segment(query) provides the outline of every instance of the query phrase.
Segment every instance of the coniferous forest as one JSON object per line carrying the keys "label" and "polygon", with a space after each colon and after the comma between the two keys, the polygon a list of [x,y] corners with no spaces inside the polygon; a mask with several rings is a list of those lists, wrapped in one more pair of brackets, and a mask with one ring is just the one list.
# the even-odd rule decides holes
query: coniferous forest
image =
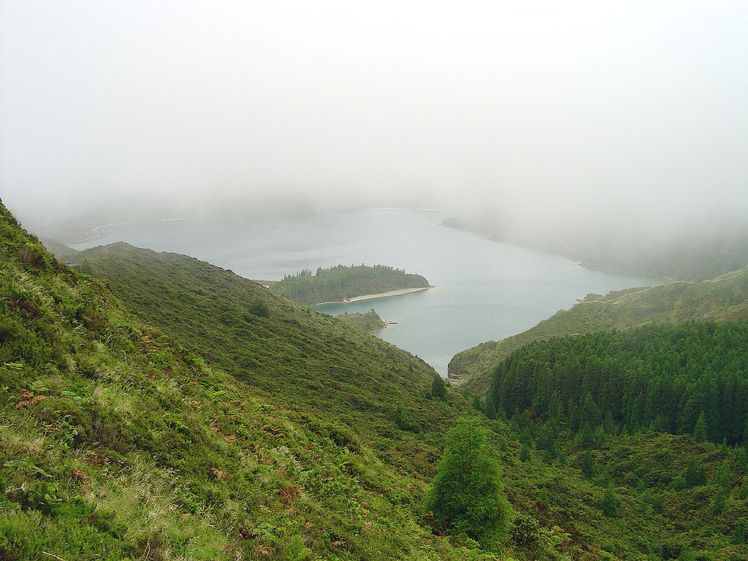
{"label": "coniferous forest", "polygon": [[565,418],[574,431],[604,426],[632,432],[646,429],[677,434],[693,434],[712,441],[738,444],[744,441],[748,419],[748,322],[723,323],[692,322],[677,326],[655,326],[620,332],[602,332],[573,337],[556,338],[527,345],[514,353],[497,367],[487,398],[487,411],[490,416],[510,416],[528,409],[541,418]]}

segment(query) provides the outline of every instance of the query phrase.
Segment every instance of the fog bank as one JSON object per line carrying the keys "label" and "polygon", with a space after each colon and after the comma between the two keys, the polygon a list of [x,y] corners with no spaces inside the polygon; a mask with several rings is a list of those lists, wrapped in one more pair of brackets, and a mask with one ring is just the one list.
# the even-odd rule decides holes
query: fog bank
{"label": "fog bank", "polygon": [[696,220],[709,226],[726,211],[745,216],[748,180],[748,4],[742,1],[584,2],[348,2],[50,1],[6,0],[0,8],[0,197],[28,223],[37,227],[148,216],[188,216],[333,209],[356,206],[432,206],[519,236],[619,235],[626,232],[668,237],[685,230]]}

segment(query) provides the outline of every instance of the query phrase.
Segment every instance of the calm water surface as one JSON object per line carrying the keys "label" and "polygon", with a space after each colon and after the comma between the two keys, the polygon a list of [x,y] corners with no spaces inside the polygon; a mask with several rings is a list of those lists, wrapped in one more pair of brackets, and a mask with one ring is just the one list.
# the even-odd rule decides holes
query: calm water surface
{"label": "calm water surface", "polygon": [[396,322],[379,333],[380,337],[423,358],[442,374],[446,374],[447,364],[455,353],[490,339],[499,339],[527,329],[560,309],[569,307],[590,292],[599,293],[636,286],[650,286],[658,282],[654,279],[588,270],[565,258],[488,240],[471,233],[441,226],[444,215],[437,211],[390,209],[377,209],[314,216],[218,221],[166,221],[102,227],[103,238],[75,245],[77,250],[122,240],[136,246],[191,255],[252,279],[276,280],[305,268],[343,264],[385,264],[423,275],[435,286],[426,292],[341,305],[323,305],[316,309],[331,314],[374,309],[383,319]]}

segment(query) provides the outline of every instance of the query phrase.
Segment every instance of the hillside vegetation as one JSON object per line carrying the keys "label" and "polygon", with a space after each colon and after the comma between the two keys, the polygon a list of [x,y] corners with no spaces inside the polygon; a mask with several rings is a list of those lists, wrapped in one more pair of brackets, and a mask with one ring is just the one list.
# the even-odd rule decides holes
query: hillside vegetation
{"label": "hillside vegetation", "polygon": [[[315,414],[313,407],[291,408],[281,397],[274,400],[238,378],[220,370],[131,315],[102,283],[63,266],[34,239],[22,231],[4,208],[0,207],[0,399],[0,558],[20,561],[59,558],[68,560],[179,559],[459,559],[480,557],[479,553],[432,535],[416,516],[426,488],[424,479],[403,476],[395,463],[382,463],[379,451],[369,447],[342,422]],[[431,370],[398,351],[405,364],[397,382],[406,388],[431,387]],[[391,368],[395,363],[387,358],[389,347],[362,333],[373,344],[359,349],[353,338],[347,351],[361,361],[369,354]],[[334,319],[314,316],[321,325],[330,325],[330,337],[344,337],[348,330]],[[267,313],[276,313],[281,329],[284,303],[269,295]],[[337,357],[353,370],[339,375],[364,381],[365,370]],[[432,404],[448,423],[449,405]],[[289,325],[289,346],[302,345]],[[393,448],[400,432],[390,419]],[[162,307],[171,307],[167,294]]]}
{"label": "hillside vegetation", "polygon": [[373,309],[365,313],[349,313],[347,312],[336,316],[338,319],[356,328],[369,332],[375,332],[385,328],[387,325]]}
{"label": "hillside vegetation", "polygon": [[490,454],[498,458],[505,495],[512,507],[500,524],[509,531],[503,544],[487,543],[488,553],[452,523],[449,535],[426,509],[435,466],[453,463],[442,451],[444,430],[475,411],[441,383],[422,361],[334,318],[315,314],[229,272],[186,257],[139,250],[121,244],[85,253],[79,267],[108,277],[97,281],[58,262],[0,206],[0,460],[0,558],[16,561],[61,558],[65,560],[189,560],[196,559],[335,560],[364,559],[561,561],[691,559],[739,561],[746,558],[745,474],[744,449],[697,441],[693,436],[643,432],[630,435],[598,431],[584,443],[560,420],[549,436],[548,421],[523,412],[509,420],[472,420],[483,436],[478,461]]}
{"label": "hillside vegetation", "polygon": [[608,426],[634,433],[644,428],[677,434],[690,433],[700,439],[739,445],[748,435],[748,321],[720,323],[691,322],[678,326],[645,327],[621,332],[603,332],[534,342],[513,353],[496,369],[487,398],[489,416],[495,417],[497,413],[506,416],[528,409],[540,417],[562,417],[567,419],[572,430],[591,430],[605,422]]}
{"label": "hillside vegetation", "polygon": [[298,303],[309,305],[327,302],[341,302],[358,296],[383,293],[401,289],[426,288],[430,285],[424,277],[382,265],[370,266],[345,266],[341,265],[329,268],[318,268],[316,272],[305,270],[295,275],[287,275],[280,281],[271,285],[272,290]]}
{"label": "hillside vegetation", "polygon": [[[405,453],[421,463],[420,469],[429,469],[424,442],[436,442],[438,433],[449,427],[456,413],[454,408],[445,402],[434,403],[423,398],[430,390],[436,372],[420,359],[358,329],[353,329],[337,318],[311,311],[284,298],[256,283],[231,272],[187,256],[138,249],[122,242],[81,252],[76,259],[80,269],[107,280],[110,287],[141,319],[161,329],[185,347],[201,354],[207,361],[292,407],[327,415],[356,430],[369,443],[375,443],[394,460]],[[412,430],[398,437],[394,446],[390,439],[396,412]],[[420,427],[429,427],[428,431],[415,436]]]}
{"label": "hillside vegetation", "polygon": [[680,323],[691,320],[707,320],[722,321],[748,319],[748,267],[707,281],[679,282],[648,288],[641,288],[612,292],[604,296],[590,295],[570,309],[561,311],[526,331],[499,341],[489,341],[455,355],[449,365],[449,375],[451,380],[462,384],[469,391],[482,394],[488,387],[493,371],[500,362],[515,350],[531,342],[564,335],[572,335],[612,329],[624,329],[656,323]]}

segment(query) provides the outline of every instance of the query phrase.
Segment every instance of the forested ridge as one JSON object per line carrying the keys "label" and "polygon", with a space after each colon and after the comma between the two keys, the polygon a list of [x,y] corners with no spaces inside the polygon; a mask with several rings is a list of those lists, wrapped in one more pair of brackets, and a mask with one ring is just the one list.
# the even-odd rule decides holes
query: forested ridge
{"label": "forested ridge", "polygon": [[653,326],[620,332],[605,332],[558,338],[532,343],[515,352],[497,367],[487,398],[488,415],[512,415],[530,408],[534,414],[544,418],[564,416],[574,431],[606,424],[634,432],[647,429],[678,434],[689,433],[717,442],[724,440],[731,444],[743,443],[748,421],[748,321],[719,323],[691,322],[677,326]]}
{"label": "forested ridge", "polygon": [[363,265],[347,266],[341,265],[329,268],[318,268],[314,274],[311,270],[306,270],[294,275],[287,275],[280,281],[271,286],[272,290],[298,303],[310,305],[325,302],[338,302],[358,296],[381,293],[405,288],[425,288],[429,286],[428,282],[424,277],[387,266],[381,265],[369,266]]}
{"label": "forested ridge", "polygon": [[531,342],[560,336],[630,328],[653,324],[671,323],[676,324],[691,320],[730,321],[748,319],[748,267],[705,281],[677,282],[646,288],[634,288],[601,295],[591,294],[568,310],[562,310],[528,330],[499,341],[489,341],[455,355],[449,365],[450,378],[463,384],[464,388],[474,393],[486,392],[496,366],[513,351]]}

